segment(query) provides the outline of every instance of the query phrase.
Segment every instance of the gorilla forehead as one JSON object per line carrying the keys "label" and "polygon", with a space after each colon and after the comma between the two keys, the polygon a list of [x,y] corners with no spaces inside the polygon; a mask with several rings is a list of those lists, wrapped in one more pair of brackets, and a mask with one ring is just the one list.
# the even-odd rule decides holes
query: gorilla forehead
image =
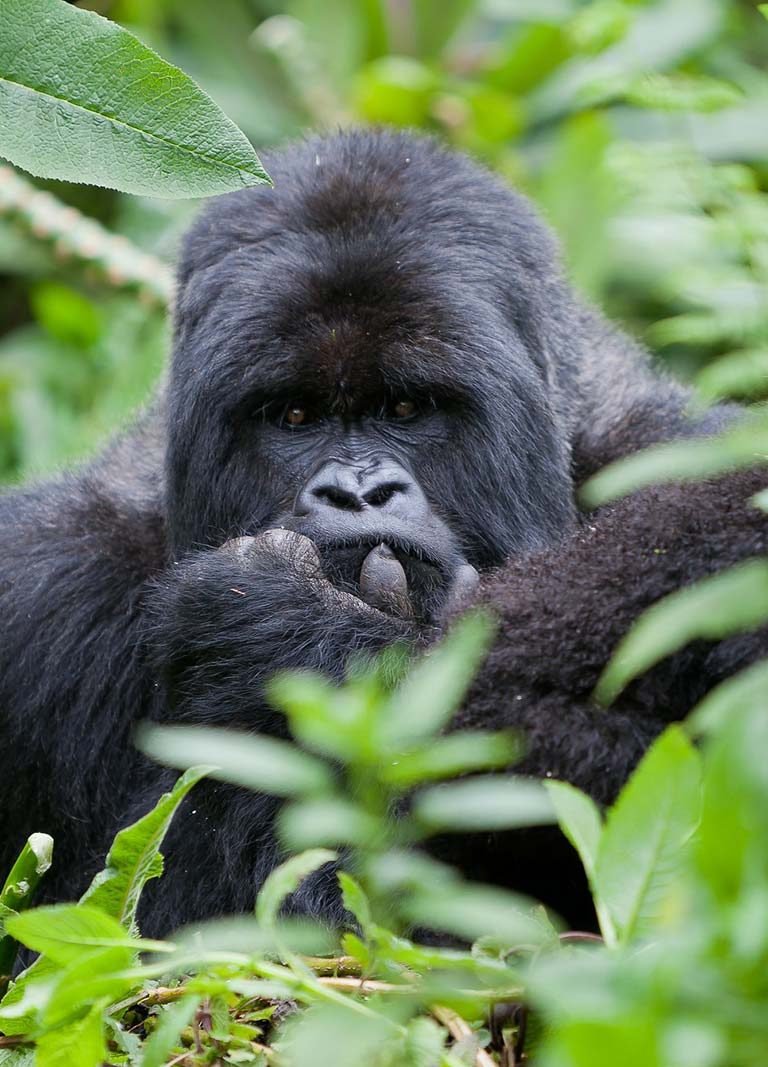
{"label": "gorilla forehead", "polygon": [[521,342],[537,277],[551,273],[552,242],[523,200],[468,160],[447,154],[433,142],[402,135],[358,132],[325,140],[304,142],[265,160],[275,180],[275,189],[248,190],[218,199],[203,215],[185,242],[180,274],[177,356],[185,360],[185,339],[194,338],[191,354],[199,373],[202,361],[212,363],[226,376],[221,388],[230,390],[234,376],[245,376],[244,388],[286,388],[286,371],[315,395],[335,396],[340,390],[357,395],[416,384],[428,389],[464,382],[469,371],[481,389],[509,388],[514,380],[542,367]]}

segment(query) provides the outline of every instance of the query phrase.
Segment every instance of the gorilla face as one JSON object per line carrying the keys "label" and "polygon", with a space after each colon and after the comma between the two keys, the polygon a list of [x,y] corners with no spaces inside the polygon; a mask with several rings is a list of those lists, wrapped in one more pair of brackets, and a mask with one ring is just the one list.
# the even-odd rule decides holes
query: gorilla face
{"label": "gorilla face", "polygon": [[[450,187],[431,228],[423,219],[436,205],[421,203],[406,174],[392,174],[386,183],[363,167],[319,170],[315,190],[294,190],[288,153],[286,175],[275,174],[276,188],[224,197],[214,203],[188,239],[181,265],[172,379],[168,468],[170,534],[175,554],[279,525],[309,536],[318,547],[328,577],[356,592],[370,571],[394,554],[403,569],[417,614],[427,617],[467,569],[497,566],[506,556],[550,544],[573,519],[567,435],[553,405],[551,369],[535,340],[537,292],[529,263],[516,267],[514,255],[531,257],[531,249],[513,246],[509,218],[524,209],[512,194],[492,184],[498,207],[495,226],[475,217],[458,185]],[[465,161],[472,180],[490,178]],[[306,179],[306,161],[298,161],[296,171]],[[425,141],[421,149],[436,156],[439,150]]]}

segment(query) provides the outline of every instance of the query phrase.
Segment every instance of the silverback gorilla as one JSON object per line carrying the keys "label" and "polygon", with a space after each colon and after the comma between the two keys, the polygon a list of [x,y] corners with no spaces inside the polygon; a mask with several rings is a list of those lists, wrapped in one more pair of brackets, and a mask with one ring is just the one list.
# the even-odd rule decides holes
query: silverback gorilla
{"label": "silverback gorilla", "polygon": [[[661,439],[714,431],[732,417],[727,407],[711,411],[695,426],[686,418],[687,391],[649,368],[644,352],[575,297],[561,275],[554,241],[526,201],[471,161],[408,134],[358,131],[304,141],[265,158],[276,187],[244,190],[213,201],[194,224],[180,251],[171,377],[149,410],[85,468],[2,497],[0,697],[2,865],[7,867],[28,832],[49,831],[58,847],[48,895],[71,899],[89,882],[117,828],[143,813],[176,776],[135,752],[131,734],[140,720],[216,724],[279,733],[283,722],[262,697],[262,682],[279,668],[312,668],[340,678],[348,655],[403,641],[425,647],[466,604],[490,604],[500,621],[496,643],[454,726],[519,728],[527,742],[523,772],[565,778],[608,802],[663,724],[681,717],[713,684],[766,651],[766,633],[693,644],[640,679],[607,711],[591,706],[590,693],[604,663],[637,614],[669,591],[766,549],[766,520],[748,501],[764,482],[754,473],[647,491],[586,517],[574,505],[578,484],[608,461]],[[210,914],[246,910],[276,858],[272,800],[206,781],[178,816],[167,844],[167,875],[145,901],[141,925],[151,935]],[[509,842],[497,835],[446,843],[445,854],[472,875],[536,893],[579,922],[579,887],[569,849],[552,831],[535,831]],[[331,917],[338,908],[328,876],[305,885],[298,906]]]}

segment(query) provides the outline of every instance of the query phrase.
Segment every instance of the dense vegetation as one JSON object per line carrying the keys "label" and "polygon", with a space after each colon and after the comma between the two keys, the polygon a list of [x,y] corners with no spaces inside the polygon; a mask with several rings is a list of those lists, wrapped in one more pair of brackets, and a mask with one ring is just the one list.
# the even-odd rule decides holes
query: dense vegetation
{"label": "dense vegetation", "polygon": [[[545,1067],[759,1067],[768,1050],[768,699],[768,665],[759,664],[711,694],[685,725],[671,728],[656,742],[615,806],[604,817],[585,796],[559,782],[541,785],[494,773],[513,762],[518,741],[505,735],[440,736],[481,656],[489,626],[472,618],[441,649],[409,671],[394,660],[356,671],[342,691],[308,678],[278,679],[273,693],[298,744],[188,730],[146,732],[141,742],[153,756],[190,770],[156,809],[117,838],[101,874],[78,904],[29,910],[37,884],[56,855],[44,834],[33,836],[0,895],[0,973],[9,973],[19,943],[42,954],[0,1003],[0,1064],[74,1065],[255,1064],[512,1065],[524,1056]],[[582,289],[644,337],[678,372],[696,376],[702,404],[725,394],[758,400],[768,392],[768,215],[766,23],[752,4],[726,0],[477,0],[270,2],[266,0],[105,0],[96,7],[192,75],[258,147],[314,126],[359,120],[426,127],[484,158],[535,197],[564,238],[570,266]],[[0,167],[0,470],[12,481],[84,454],[148,393],[162,366],[173,245],[195,203],[125,194],[138,191],[180,198],[222,189],[233,161],[248,181],[262,180],[257,161],[240,135],[187,81],[179,80],[178,144],[183,143],[183,116],[206,112],[215,142],[207,160],[175,160],[163,188],[152,188],[130,145],[119,161],[101,157],[81,177],[124,192],[63,184],[72,160],[18,135],[12,90],[0,99],[0,151],[45,179]],[[280,826],[287,859],[261,891],[253,916],[182,932],[166,943],[142,942],[133,920],[143,884],[161,874],[160,845],[172,813],[202,772],[285,797]],[[601,938],[565,931],[532,902],[467,882],[420,849],[432,833],[520,826],[559,821],[580,853],[593,890]],[[764,624],[768,616],[768,562],[758,560],[661,603],[639,624],[602,680],[597,696],[607,704],[630,678],[685,641]],[[653,479],[698,476],[763,459],[768,448],[765,410],[757,404],[750,422],[717,442],[663,448],[600,475],[588,492],[594,503]],[[320,865],[337,861],[351,922],[339,936],[279,914],[294,886]],[[59,0],[0,0],[0,80],[14,47],[7,27],[24,34],[24,10],[79,18]],[[450,936],[454,949],[421,946],[408,937],[414,926]],[[405,794],[413,797],[407,818],[391,821],[386,814]],[[132,38],[119,38],[137,61],[155,63]],[[105,67],[102,86],[121,92],[119,70]],[[126,91],[121,107],[144,107]]]}

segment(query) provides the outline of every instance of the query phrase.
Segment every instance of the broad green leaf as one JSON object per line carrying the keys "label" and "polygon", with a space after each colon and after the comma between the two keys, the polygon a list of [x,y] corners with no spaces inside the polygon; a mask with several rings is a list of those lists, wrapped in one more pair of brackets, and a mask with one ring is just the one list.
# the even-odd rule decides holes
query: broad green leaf
{"label": "broad green leaf", "polygon": [[301,750],[290,742],[264,735],[256,735],[230,730],[189,726],[146,726],[140,731],[138,743],[144,752],[161,762],[180,768],[186,768],[205,759],[212,766],[208,773],[221,780],[277,796],[284,796],[329,791],[334,781],[326,764]]}
{"label": "broad green leaf", "polygon": [[598,682],[595,692],[596,700],[609,705],[632,679],[640,675],[662,659],[695,639],[719,640],[733,632],[755,629],[768,619],[768,560],[754,560],[736,566],[669,595],[651,607],[638,619],[620,644]]}
{"label": "broad green leaf", "polygon": [[36,1067],[99,1067],[108,1058],[105,1037],[104,1010],[107,1002],[96,1002],[86,1016],[72,1023],[44,1034],[37,1040],[35,1060]]}
{"label": "broad green leaf", "polygon": [[46,1029],[60,1025],[83,1014],[83,1008],[99,1000],[116,1001],[141,984],[134,967],[135,955],[131,948],[122,945],[87,950],[61,971],[50,989],[50,994],[40,1013],[40,1024]]}
{"label": "broad green leaf", "polygon": [[107,856],[105,869],[97,874],[81,899],[82,903],[97,908],[116,919],[128,929],[133,925],[140,896],[145,884],[162,873],[162,857],[159,850],[171,821],[179,806],[191,789],[208,772],[204,766],[192,768],[179,778],[171,792],[162,795],[153,809],[135,823],[118,833]]}
{"label": "broad green leaf", "polygon": [[520,755],[521,746],[510,732],[461,731],[438,739],[398,756],[379,770],[379,778],[388,785],[404,789],[427,781],[454,777],[461,773],[502,768],[514,762]]}
{"label": "broad green leaf", "polygon": [[550,780],[544,783],[555,808],[560,828],[579,854],[593,892],[594,902],[602,935],[607,944],[613,945],[616,941],[616,932],[609,912],[597,894],[595,879],[597,860],[603,828],[601,813],[591,797],[566,782]]}
{"label": "broad green leaf", "polygon": [[337,859],[337,853],[326,849],[312,849],[292,857],[272,871],[259,892],[256,904],[256,917],[265,928],[274,925],[280,908],[286,897],[293,893],[304,879],[321,867]]}
{"label": "broad green leaf", "polygon": [[[51,866],[53,846],[53,839],[47,834],[35,833],[29,837],[11,870],[0,893],[0,932],[4,932],[5,919],[9,917],[9,913],[17,913],[26,909],[30,904],[41,879]],[[4,976],[10,975],[16,953],[16,943],[12,937],[1,936],[0,941],[0,986]]]}
{"label": "broad green leaf", "polygon": [[166,943],[132,938],[118,920],[95,907],[85,904],[63,904],[37,908],[13,917],[7,921],[8,931],[26,946],[48,957],[60,965],[69,964],[88,951],[98,948],[126,948],[126,962],[134,952],[143,950],[150,951],[161,951],[169,949]]}
{"label": "broad green leaf", "polygon": [[479,776],[465,780],[437,786],[423,791],[416,797],[413,807],[414,816],[431,830],[490,830],[550,824],[556,821],[555,808],[542,782],[508,776]]}
{"label": "broad green leaf", "polygon": [[315,846],[364,845],[373,841],[383,840],[387,833],[387,825],[348,800],[338,797],[314,797],[307,800],[284,806],[278,815],[278,827],[281,841],[292,851],[299,851]]}
{"label": "broad green leaf", "polygon": [[733,352],[712,361],[696,376],[695,383],[699,395],[706,400],[715,400],[727,397],[743,398],[768,394],[768,348],[756,348]]}
{"label": "broad green leaf", "polygon": [[679,725],[667,729],[648,751],[608,814],[600,844],[594,878],[596,892],[612,918],[621,942],[627,943],[658,933],[671,890],[684,865],[686,848],[701,815],[701,770],[699,757]]}
{"label": "broad green leaf", "polygon": [[695,734],[707,734],[717,730],[726,724],[730,717],[756,710],[768,715],[768,661],[762,660],[721,683],[709,692],[688,717],[686,721],[686,728]]}
{"label": "broad green leaf", "polygon": [[398,751],[410,747],[435,735],[451,718],[459,706],[486,652],[492,632],[491,620],[480,614],[473,614],[464,617],[443,641],[420,660],[393,694],[380,717],[381,746]]}
{"label": "broad green leaf", "polygon": [[144,1045],[141,1063],[142,1067],[162,1067],[167,1061],[171,1052],[179,1043],[181,1032],[192,1020],[199,1005],[201,996],[185,996],[175,1003],[162,1010],[157,1027],[150,1035]]}
{"label": "broad green leaf", "polygon": [[164,61],[126,30],[91,11],[80,10],[60,0],[2,0],[0,46],[0,154],[36,176],[101,185],[132,193],[171,197],[205,197],[269,181],[246,137],[187,75]]}
{"label": "broad green leaf", "polygon": [[585,484],[580,493],[581,501],[588,507],[594,507],[649,485],[678,481],[694,480],[746,466],[756,466],[768,460],[768,420],[761,416],[742,420],[736,427],[717,437],[690,439],[658,445],[607,466]]}

